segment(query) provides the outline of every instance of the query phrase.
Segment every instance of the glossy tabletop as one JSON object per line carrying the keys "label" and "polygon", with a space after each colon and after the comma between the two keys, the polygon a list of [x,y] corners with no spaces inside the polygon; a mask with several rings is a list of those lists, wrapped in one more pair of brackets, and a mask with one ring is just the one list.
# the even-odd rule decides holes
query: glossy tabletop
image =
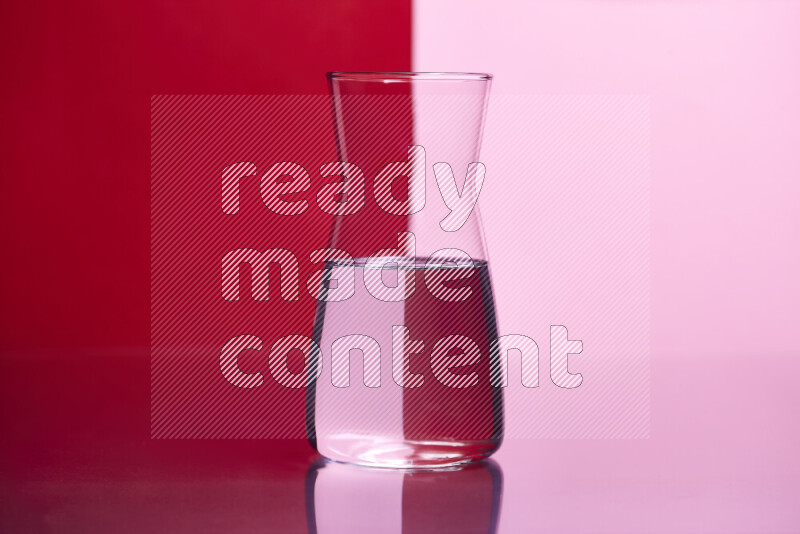
{"label": "glossy tabletop", "polygon": [[8,353],[2,357],[2,532],[84,532],[193,532],[516,532],[587,533],[602,532],[787,533],[800,531],[800,436],[797,413],[800,397],[796,383],[800,358],[754,355],[724,358],[653,357],[651,368],[651,438],[639,440],[552,440],[506,441],[491,462],[459,470],[428,472],[372,470],[322,462],[304,440],[150,440],[149,435],[149,361],[146,350],[111,351]]}

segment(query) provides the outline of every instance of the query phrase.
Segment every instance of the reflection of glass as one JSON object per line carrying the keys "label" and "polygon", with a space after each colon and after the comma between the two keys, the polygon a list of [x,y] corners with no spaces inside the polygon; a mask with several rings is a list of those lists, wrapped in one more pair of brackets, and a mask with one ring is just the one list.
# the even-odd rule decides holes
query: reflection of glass
{"label": "reflection of glass", "polygon": [[307,426],[310,442],[321,454],[333,460],[385,467],[444,466],[485,459],[499,447],[503,430],[502,389],[492,386],[490,379],[500,363],[492,342],[497,336],[495,311],[482,229],[476,204],[485,173],[478,156],[491,77],[483,74],[407,73],[334,73],[329,75],[335,128],[340,159],[358,167],[340,170],[339,192],[330,209],[357,213],[338,213],[334,219],[330,244],[339,256],[327,259],[325,275],[336,282],[324,294],[347,296],[320,302],[313,335],[322,352],[314,357],[322,365],[320,377],[308,391]]}
{"label": "reflection of glass", "polygon": [[306,507],[309,532],[313,534],[372,532],[413,534],[425,532],[471,534],[496,533],[502,497],[503,478],[501,467],[491,460],[442,470],[402,471],[368,468],[331,462],[320,461],[310,466],[306,480]]}

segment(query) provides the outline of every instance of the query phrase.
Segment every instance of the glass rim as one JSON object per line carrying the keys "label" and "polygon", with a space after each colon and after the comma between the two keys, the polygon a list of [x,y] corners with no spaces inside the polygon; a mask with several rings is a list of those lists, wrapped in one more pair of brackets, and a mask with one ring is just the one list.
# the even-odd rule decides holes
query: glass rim
{"label": "glass rim", "polygon": [[406,81],[421,80],[444,81],[488,81],[492,79],[493,75],[486,73],[458,72],[404,72],[400,71],[394,72],[341,71],[326,72],[327,77],[332,80],[361,81]]}

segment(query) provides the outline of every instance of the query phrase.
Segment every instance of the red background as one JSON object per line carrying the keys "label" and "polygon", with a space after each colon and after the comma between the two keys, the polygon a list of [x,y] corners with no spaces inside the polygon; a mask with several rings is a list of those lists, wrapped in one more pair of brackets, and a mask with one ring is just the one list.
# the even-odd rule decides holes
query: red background
{"label": "red background", "polygon": [[323,73],[332,70],[411,70],[411,8],[409,0],[292,1],[236,0],[108,2],[88,1],[66,3],[41,0],[6,4],[2,18],[3,60],[3,193],[2,340],[2,348],[146,346],[149,340],[149,107],[152,94],[298,94],[327,92]]}
{"label": "red background", "polygon": [[[2,48],[2,211],[3,215],[0,338],[0,532],[83,531],[80,521],[101,524],[114,531],[150,531],[180,517],[188,518],[194,532],[215,530],[206,520],[219,516],[285,530],[305,527],[296,503],[304,488],[280,485],[281,476],[293,472],[301,482],[313,453],[310,447],[282,441],[150,441],[149,279],[150,101],[153,94],[270,94],[327,92],[324,73],[331,70],[411,70],[411,1],[171,1],[151,0],[124,2],[34,0],[4,4],[0,25]],[[255,475],[259,479],[251,500],[275,505],[272,513],[253,520],[240,514],[256,505],[240,499],[246,490],[206,497],[197,479],[235,480]],[[49,485],[56,479],[66,487]]]}

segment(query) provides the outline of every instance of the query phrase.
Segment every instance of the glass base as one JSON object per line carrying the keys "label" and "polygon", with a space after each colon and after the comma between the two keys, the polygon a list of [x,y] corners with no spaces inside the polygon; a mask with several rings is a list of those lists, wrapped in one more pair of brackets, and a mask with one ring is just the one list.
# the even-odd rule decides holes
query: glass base
{"label": "glass base", "polygon": [[438,468],[454,466],[485,460],[499,448],[501,440],[437,441],[390,441],[348,437],[349,438],[327,439],[325,446],[318,448],[318,452],[328,459],[338,462],[374,467],[409,469],[420,468]]}

